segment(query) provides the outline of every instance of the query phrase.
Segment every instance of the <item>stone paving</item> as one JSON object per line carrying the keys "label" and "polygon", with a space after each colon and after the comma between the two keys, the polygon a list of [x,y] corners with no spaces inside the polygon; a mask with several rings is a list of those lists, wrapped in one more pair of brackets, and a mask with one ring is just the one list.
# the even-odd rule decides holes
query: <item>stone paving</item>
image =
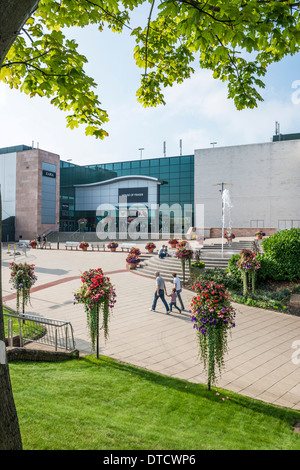
{"label": "stone paving", "polygon": [[[38,279],[32,290],[31,303],[25,312],[39,314],[49,318],[70,321],[73,326],[76,346],[82,353],[91,353],[91,348],[86,325],[86,316],[82,305],[73,305],[73,295],[80,285],[80,273],[87,269],[100,267],[111,279],[116,288],[117,302],[110,320],[108,341],[100,337],[100,354],[163,374],[198,383],[206,383],[206,375],[199,360],[196,333],[190,321],[188,306],[193,294],[187,290],[183,290],[182,296],[187,310],[180,314],[177,310],[166,316],[164,306],[159,299],[156,312],[148,311],[152,304],[156,281],[126,269],[126,253],[118,252],[67,251],[61,245],[60,250],[30,250],[28,254],[16,257],[16,261],[35,264],[35,269]],[[234,304],[236,311],[236,326],[229,341],[229,351],[226,357],[226,367],[217,385],[222,388],[277,405],[300,409],[300,318],[282,313]],[[3,248],[3,296],[4,304],[11,308],[15,308],[15,295],[9,283],[9,263],[13,261],[13,256]],[[171,290],[171,284],[167,283],[168,294]],[[140,248],[143,252],[144,242]]]}

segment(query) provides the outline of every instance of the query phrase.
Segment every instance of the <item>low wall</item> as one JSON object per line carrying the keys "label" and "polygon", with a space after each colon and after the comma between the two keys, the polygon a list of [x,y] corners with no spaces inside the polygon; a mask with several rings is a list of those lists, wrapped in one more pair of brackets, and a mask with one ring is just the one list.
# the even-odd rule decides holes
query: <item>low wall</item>
{"label": "low wall", "polygon": [[14,347],[12,348],[7,348],[7,356],[8,362],[21,361],[46,362],[55,362],[68,360],[78,358],[79,356],[79,351],[75,350],[70,352],[58,351],[53,351],[37,349],[31,349]]}
{"label": "low wall", "polygon": [[[265,236],[270,236],[276,233],[277,229],[275,228],[264,228],[242,227],[234,227],[230,230],[235,236],[236,237],[255,237],[255,233],[261,230],[267,235]],[[210,230],[210,238],[221,238],[222,236],[222,228],[218,227],[211,227]]]}

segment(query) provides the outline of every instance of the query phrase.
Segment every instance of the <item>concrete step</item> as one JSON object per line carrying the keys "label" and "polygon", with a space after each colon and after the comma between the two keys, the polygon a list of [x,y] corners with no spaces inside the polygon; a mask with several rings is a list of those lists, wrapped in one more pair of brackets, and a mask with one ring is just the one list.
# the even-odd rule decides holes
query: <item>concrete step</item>
{"label": "concrete step", "polygon": [[[137,270],[138,273],[145,276],[155,278],[155,272],[159,271],[163,278],[168,281],[173,281],[172,273],[175,272],[182,278],[183,276],[181,261],[176,258],[172,257],[167,257],[163,259],[158,258],[158,256],[152,255],[148,260],[144,259],[140,264]],[[228,266],[228,262],[229,258],[226,259],[214,257],[201,257],[201,261],[205,263],[205,268],[210,269],[219,268],[224,269]],[[189,273],[188,262],[186,264],[185,278],[188,279],[189,277]]]}

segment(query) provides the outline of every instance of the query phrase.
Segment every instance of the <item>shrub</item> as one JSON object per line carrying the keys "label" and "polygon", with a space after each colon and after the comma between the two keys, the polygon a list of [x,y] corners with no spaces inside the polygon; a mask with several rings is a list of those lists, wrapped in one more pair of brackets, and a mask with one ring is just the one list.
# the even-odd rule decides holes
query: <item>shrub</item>
{"label": "shrub", "polygon": [[266,239],[262,242],[262,246],[267,259],[273,261],[276,271],[274,274],[276,277],[272,279],[281,280],[294,281],[300,279],[300,228],[292,228],[292,229],[280,231]]}
{"label": "shrub", "polygon": [[241,278],[237,279],[228,272],[220,268],[216,268],[212,269],[207,269],[198,276],[198,280],[202,282],[213,282],[224,285],[227,289],[239,289],[241,286]]}
{"label": "shrub", "polygon": [[257,280],[258,284],[262,283],[269,280],[273,280],[278,281],[282,280],[280,269],[276,260],[271,259],[265,254],[259,254],[258,253],[257,258],[261,265],[261,269],[257,272]]}
{"label": "shrub", "polygon": [[236,281],[241,282],[241,273],[238,267],[238,263],[240,259],[240,254],[235,254],[237,255],[231,255],[233,256],[229,259],[227,271]]}

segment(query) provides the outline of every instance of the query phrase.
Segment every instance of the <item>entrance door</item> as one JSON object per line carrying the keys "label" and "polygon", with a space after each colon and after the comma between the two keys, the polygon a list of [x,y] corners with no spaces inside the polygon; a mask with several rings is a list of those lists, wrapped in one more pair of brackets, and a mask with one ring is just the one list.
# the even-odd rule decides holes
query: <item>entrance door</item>
{"label": "entrance door", "polygon": [[75,221],[73,220],[63,220],[62,222],[61,220],[61,225],[60,230],[63,232],[75,232]]}

